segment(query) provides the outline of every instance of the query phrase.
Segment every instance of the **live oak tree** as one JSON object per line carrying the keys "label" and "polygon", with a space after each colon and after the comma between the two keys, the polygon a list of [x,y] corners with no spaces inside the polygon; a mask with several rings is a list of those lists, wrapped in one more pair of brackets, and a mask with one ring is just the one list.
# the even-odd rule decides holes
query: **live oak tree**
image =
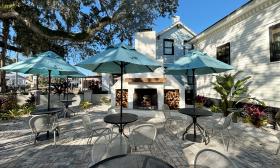
{"label": "live oak tree", "polygon": [[[2,48],[1,57],[1,67],[4,65],[7,49],[12,51],[21,52],[26,55],[33,54],[48,50],[52,50],[63,56],[74,57],[77,55],[82,56],[88,56],[93,54],[104,47],[109,45],[117,41],[121,41],[126,40],[131,42],[134,33],[141,29],[151,27],[156,18],[163,16],[172,15],[176,10],[178,6],[178,0],[0,0],[0,24],[1,30],[0,47]],[[1,86],[4,87],[4,76],[2,72],[1,77]]]}

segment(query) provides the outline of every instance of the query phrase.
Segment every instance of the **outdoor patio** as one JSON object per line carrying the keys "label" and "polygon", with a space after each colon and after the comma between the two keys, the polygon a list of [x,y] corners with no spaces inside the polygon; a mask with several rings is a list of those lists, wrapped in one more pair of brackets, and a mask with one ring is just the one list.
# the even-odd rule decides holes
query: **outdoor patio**
{"label": "outdoor patio", "polygon": [[[203,149],[208,148],[214,149],[226,155],[235,162],[238,167],[246,168],[247,167],[278,167],[280,164],[280,155],[275,155],[278,144],[277,138],[274,135],[278,132],[269,128],[258,129],[242,123],[234,124],[231,129],[237,140],[234,145],[231,143],[228,153],[224,149],[220,138],[212,136],[210,142],[207,146],[203,143],[194,143],[187,140],[182,141],[181,136],[185,127],[184,123],[179,123],[175,126],[168,129],[163,128],[163,123],[164,119],[159,111],[125,110],[138,115],[140,119],[129,126],[137,125],[141,123],[151,123],[156,125],[158,129],[158,134],[155,143],[150,151],[148,147],[139,148],[135,153],[143,153],[163,159],[175,167],[182,168],[192,164],[195,156],[197,152]],[[30,138],[31,132],[28,125],[29,116],[24,117],[14,121],[2,122],[0,125],[0,167],[7,167],[5,168],[15,167],[87,167],[91,165],[91,146],[86,144],[87,139],[82,124],[81,116],[86,112],[80,112],[75,116],[67,119],[63,118],[59,119],[60,129],[60,134],[56,146],[53,145],[53,139],[46,141],[39,141],[35,146],[32,139]],[[112,126],[103,122],[103,118],[107,113],[108,106],[96,106],[91,109],[89,113],[93,122],[97,125]],[[219,117],[215,115],[212,117],[199,118],[199,123],[206,128]],[[155,118],[151,114],[157,114]],[[124,130],[128,134],[128,128]],[[185,121],[190,122],[190,118]]]}

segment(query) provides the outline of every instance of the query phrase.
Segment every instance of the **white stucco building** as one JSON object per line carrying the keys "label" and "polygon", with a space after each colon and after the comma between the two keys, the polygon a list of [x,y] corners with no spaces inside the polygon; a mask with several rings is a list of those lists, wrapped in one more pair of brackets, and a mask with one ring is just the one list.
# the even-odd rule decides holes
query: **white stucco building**
{"label": "white stucco building", "polygon": [[[178,79],[174,76],[164,75],[162,67],[161,69],[157,69],[154,73],[128,74],[124,75],[124,83],[123,87],[127,92],[127,108],[131,109],[135,108],[142,109],[161,109],[164,103],[171,102],[177,102],[174,106],[182,108],[185,107],[185,92],[186,88],[187,78],[182,78]],[[185,53],[184,51],[192,47],[187,42],[196,35],[192,31],[180,22],[180,18],[178,16],[173,18],[171,26],[161,32],[157,33],[154,31],[146,30],[136,33],[135,38],[135,49],[140,52],[155,59],[156,59],[164,64],[172,63]],[[116,93],[117,89],[120,89],[120,80],[114,84],[111,90],[112,92],[112,106],[116,105]],[[177,100],[166,100],[166,94],[173,94],[178,95]]]}
{"label": "white stucco building", "polygon": [[[210,55],[215,57],[230,64],[236,68],[234,72],[240,70],[244,71],[243,76],[252,76],[252,82],[249,88],[252,96],[262,100],[269,106],[280,108],[280,25],[280,0],[252,0],[247,3],[227,16],[223,18],[196,36],[191,41],[195,48],[203,51]],[[215,77],[211,75],[199,76],[197,83],[198,85],[198,94],[217,99],[218,95],[213,89],[209,82],[214,81]]]}

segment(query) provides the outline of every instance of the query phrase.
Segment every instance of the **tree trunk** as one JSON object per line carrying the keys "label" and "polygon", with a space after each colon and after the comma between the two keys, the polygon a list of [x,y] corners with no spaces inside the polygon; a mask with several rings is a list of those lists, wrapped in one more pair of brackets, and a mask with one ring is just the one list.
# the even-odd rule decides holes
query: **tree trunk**
{"label": "tree trunk", "polygon": [[[3,28],[2,30],[3,34],[3,38],[2,42],[4,43],[4,47],[3,45],[0,59],[0,67],[6,66],[5,65],[6,55],[7,51],[7,47],[9,32],[10,21],[8,20],[3,20]],[[6,82],[5,78],[6,74],[5,71],[0,71],[0,80],[1,92],[4,93],[6,92]]]}

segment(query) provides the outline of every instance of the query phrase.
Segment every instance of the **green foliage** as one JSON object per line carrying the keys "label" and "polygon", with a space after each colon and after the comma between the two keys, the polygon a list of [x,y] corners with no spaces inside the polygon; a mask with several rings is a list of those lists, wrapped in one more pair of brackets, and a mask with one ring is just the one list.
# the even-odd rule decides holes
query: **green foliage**
{"label": "green foliage", "polygon": [[0,108],[1,106],[0,115],[0,120],[8,120],[17,118],[23,115],[28,115],[33,111],[34,111],[36,107],[34,106],[36,105],[27,103],[21,106],[17,105],[16,97],[14,95],[10,95],[5,97],[1,97],[0,100],[1,98]]}
{"label": "green foliage", "polygon": [[216,106],[217,105],[212,105],[210,108],[211,112],[216,113],[221,113],[221,111],[220,107]]}
{"label": "green foliage", "polygon": [[111,100],[107,97],[106,96],[102,96],[100,99],[101,104],[109,105],[111,102]]}
{"label": "green foliage", "polygon": [[233,102],[239,102],[240,98],[241,99],[245,100],[250,98],[250,96],[248,93],[249,80],[252,76],[245,77],[241,79],[237,79],[238,75],[243,72],[241,71],[236,72],[238,73],[232,74],[225,74],[216,76],[216,81],[211,83],[214,85],[214,90],[220,95],[221,99],[220,108],[223,112],[226,117],[228,114],[227,108],[231,108],[234,106]]}
{"label": "green foliage", "polygon": [[93,104],[88,101],[83,101],[80,103],[80,107],[84,110],[89,109],[91,106]]}
{"label": "green foliage", "polygon": [[[134,33],[141,29],[151,27],[157,18],[163,16],[172,15],[176,12],[178,5],[178,0],[151,1],[111,0],[104,0],[100,1],[90,0],[61,1],[55,0],[43,0],[22,1],[2,0],[0,4],[0,13],[6,17],[0,18],[2,22],[6,20],[10,22],[10,29],[14,30],[10,33],[12,46],[26,55],[37,53],[48,50],[54,51],[61,55],[71,56],[80,55],[88,56],[96,53],[96,50],[109,45],[118,39],[127,40],[131,40]],[[20,45],[20,48],[15,47]]]}

